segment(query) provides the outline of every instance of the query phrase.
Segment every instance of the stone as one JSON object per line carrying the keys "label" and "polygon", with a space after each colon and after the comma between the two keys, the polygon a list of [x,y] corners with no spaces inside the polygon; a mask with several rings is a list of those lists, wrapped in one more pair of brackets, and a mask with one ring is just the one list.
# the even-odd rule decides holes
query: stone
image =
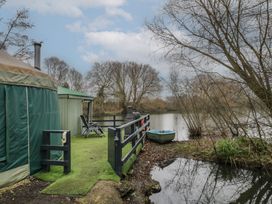
{"label": "stone", "polygon": [[157,193],[161,191],[161,187],[158,181],[154,181],[154,179],[151,184],[145,188],[147,189],[145,191],[146,196],[148,196],[154,193]]}
{"label": "stone", "polygon": [[92,189],[85,197],[78,199],[78,202],[84,204],[123,204],[123,202],[120,196],[120,194],[118,190],[117,191],[118,185],[116,182],[110,181],[98,181]]}
{"label": "stone", "polygon": [[133,186],[128,182],[122,182],[122,186],[121,184],[118,189],[120,193],[122,198],[126,197],[132,194],[135,190]]}

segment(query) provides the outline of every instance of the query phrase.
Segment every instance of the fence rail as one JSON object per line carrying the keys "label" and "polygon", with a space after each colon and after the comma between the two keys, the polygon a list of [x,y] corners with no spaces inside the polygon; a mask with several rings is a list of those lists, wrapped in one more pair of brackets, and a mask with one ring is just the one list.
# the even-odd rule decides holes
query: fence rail
{"label": "fence rail", "polygon": [[[114,127],[114,128],[118,126],[119,123],[120,125],[120,122],[124,122],[126,120],[122,119],[117,119],[117,117],[118,116],[114,115],[113,114],[112,119],[101,120],[97,119],[98,120],[92,120],[92,122],[99,123],[97,124],[101,127],[109,128],[107,127]],[[101,124],[102,122],[103,124],[103,125]],[[104,124],[107,123],[107,125]]]}
{"label": "fence rail", "polygon": [[[71,136],[70,131],[62,130],[47,130],[43,131],[43,143],[41,146],[41,153],[42,159],[41,161],[42,169],[46,171],[50,171],[50,166],[52,165],[56,165],[63,166],[64,168],[64,173],[66,174],[70,172],[71,170]],[[65,137],[63,145],[51,145],[50,137],[51,133],[58,133]],[[59,151],[63,151],[63,160],[51,160],[51,154],[50,152],[54,150]]]}
{"label": "fence rail", "polygon": [[[137,119],[125,124],[115,128],[111,127],[108,128],[108,160],[112,167],[115,171],[117,175],[121,176],[122,172],[122,168],[124,164],[128,161],[131,156],[136,153],[137,148],[140,144],[144,145],[144,144],[146,133],[150,125],[150,117],[148,114]],[[131,148],[129,152],[123,157],[122,152],[123,148],[130,143],[131,143]]]}

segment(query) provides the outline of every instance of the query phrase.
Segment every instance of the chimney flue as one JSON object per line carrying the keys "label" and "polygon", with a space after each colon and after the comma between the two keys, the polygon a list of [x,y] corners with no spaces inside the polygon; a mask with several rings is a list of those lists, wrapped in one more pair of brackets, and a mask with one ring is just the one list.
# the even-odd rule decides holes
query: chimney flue
{"label": "chimney flue", "polygon": [[40,69],[41,54],[41,46],[42,42],[34,42],[34,68],[40,70],[41,68]]}

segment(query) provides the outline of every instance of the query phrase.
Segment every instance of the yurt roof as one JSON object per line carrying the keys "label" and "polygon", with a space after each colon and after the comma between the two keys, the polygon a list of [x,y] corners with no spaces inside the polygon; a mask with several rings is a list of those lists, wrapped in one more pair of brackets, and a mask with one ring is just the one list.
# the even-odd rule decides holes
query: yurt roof
{"label": "yurt roof", "polygon": [[48,75],[44,73],[39,70],[35,69],[29,65],[13,57],[6,52],[2,50],[0,50],[0,84],[6,84],[22,86],[28,86],[32,87],[45,88],[49,89],[56,90],[57,88],[54,82]]}

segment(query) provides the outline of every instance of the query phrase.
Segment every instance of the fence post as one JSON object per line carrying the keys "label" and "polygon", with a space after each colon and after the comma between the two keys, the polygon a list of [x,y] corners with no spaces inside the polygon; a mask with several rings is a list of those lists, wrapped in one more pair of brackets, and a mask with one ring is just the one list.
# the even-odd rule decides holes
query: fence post
{"label": "fence post", "polygon": [[112,127],[108,128],[108,160],[112,167],[115,171],[117,175],[121,176],[122,164],[121,160],[122,154],[121,138],[121,134],[120,129],[110,128]]}
{"label": "fence post", "polygon": [[121,176],[122,172],[122,149],[121,140],[122,142],[121,135],[121,129],[117,128],[116,131],[115,140],[114,138],[115,146],[115,170],[117,174],[117,175]]}
{"label": "fence post", "polygon": [[147,117],[148,123],[147,130],[149,130],[150,126],[150,116],[149,113]]}
{"label": "fence post", "polygon": [[[44,145],[50,145],[50,132],[46,131],[43,131],[43,136],[42,141]],[[50,160],[50,150],[47,149],[43,151],[42,154],[42,159],[45,160]],[[44,171],[50,171],[50,165],[48,164],[43,164],[42,167],[43,170],[44,168]]]}
{"label": "fence post", "polygon": [[66,134],[66,143],[65,141],[64,146],[68,149],[65,149],[64,154],[64,163],[65,161],[64,169],[64,173],[66,174],[70,172],[71,170],[71,150],[70,152],[71,148],[71,135],[69,130]]}
{"label": "fence post", "polygon": [[[141,143],[142,143],[142,146],[144,146],[144,142],[145,138],[143,137],[143,138],[141,137],[143,136],[144,136],[145,132],[144,133],[145,129],[144,129],[140,131],[140,137],[141,139],[142,138],[142,139]],[[142,128],[142,126],[146,123],[142,123],[142,119],[140,122],[140,128]],[[143,121],[145,121],[144,118]]]}
{"label": "fence post", "polygon": [[148,114],[146,118],[146,122],[148,123],[145,129],[145,139],[146,137],[146,132],[150,130],[150,115]]}
{"label": "fence post", "polygon": [[[135,123],[137,131],[140,127],[140,121],[139,121]],[[137,141],[139,139],[140,135],[140,133],[138,133],[137,136]]]}
{"label": "fence post", "polygon": [[115,129],[116,125],[116,115],[114,115],[113,118],[113,126]]}
{"label": "fence post", "polygon": [[[145,117],[144,119],[144,123],[145,125],[147,121],[147,117]],[[147,126],[143,129],[146,131],[147,131]]]}
{"label": "fence post", "polygon": [[116,130],[117,129],[109,127],[111,128],[108,128],[108,161],[111,165],[114,170],[115,170],[115,141],[114,141],[116,133]]}
{"label": "fence post", "polygon": [[[132,124],[130,128],[131,129],[130,134],[133,134],[135,131],[135,124]],[[133,138],[131,142],[132,146],[132,149],[135,145],[135,138]]]}

